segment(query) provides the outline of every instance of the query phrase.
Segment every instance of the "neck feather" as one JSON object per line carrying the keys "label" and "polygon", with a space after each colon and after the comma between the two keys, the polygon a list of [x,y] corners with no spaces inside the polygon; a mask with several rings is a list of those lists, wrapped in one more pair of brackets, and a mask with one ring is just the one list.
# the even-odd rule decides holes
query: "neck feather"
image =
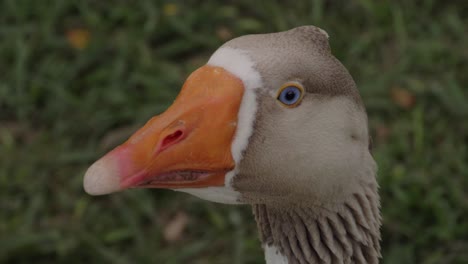
{"label": "neck feather", "polygon": [[275,248],[288,260],[287,264],[332,263],[361,263],[365,264],[378,263],[380,256],[380,232],[381,218],[379,208],[380,204],[377,189],[377,183],[364,186],[362,192],[352,194],[344,203],[333,210],[315,206],[308,207],[304,206],[292,206],[288,208],[262,204],[253,204],[253,210],[258,226],[262,243],[267,247]]}

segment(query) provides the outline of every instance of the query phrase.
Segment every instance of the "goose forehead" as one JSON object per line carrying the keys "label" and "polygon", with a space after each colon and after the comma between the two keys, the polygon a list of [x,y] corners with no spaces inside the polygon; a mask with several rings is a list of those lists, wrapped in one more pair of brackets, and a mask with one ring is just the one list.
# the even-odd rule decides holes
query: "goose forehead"
{"label": "goose forehead", "polygon": [[[276,33],[245,35],[231,40],[223,45],[213,56],[210,62],[215,62],[226,65],[226,69],[230,68],[239,76],[249,81],[257,79],[263,82],[263,88],[273,95],[280,86],[289,81],[297,81],[301,83],[307,92],[329,96],[344,96],[351,97],[357,104],[362,105],[362,101],[353,79],[346,69],[333,55],[330,48],[327,34],[322,30],[313,26],[305,26],[290,30]],[[262,78],[250,78],[254,75]]]}

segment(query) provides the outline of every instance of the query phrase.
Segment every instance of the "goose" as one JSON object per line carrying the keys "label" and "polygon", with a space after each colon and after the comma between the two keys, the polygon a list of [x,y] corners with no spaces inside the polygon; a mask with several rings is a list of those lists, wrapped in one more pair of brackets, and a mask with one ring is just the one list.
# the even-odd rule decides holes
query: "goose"
{"label": "goose", "polygon": [[302,26],[287,31],[265,34],[246,35],[228,41],[215,51],[206,64],[196,70],[188,77],[175,101],[165,112],[152,118],[125,142],[108,153],[89,167],[84,177],[84,190],[91,195],[101,195],[132,188],[165,188],[188,193],[210,201],[231,204],[250,204],[253,210],[267,264],[324,263],[378,263],[380,258],[380,228],[381,224],[380,203],[376,178],[377,166],[371,154],[366,110],[352,77],[341,63],[331,54],[327,32],[315,26]]}

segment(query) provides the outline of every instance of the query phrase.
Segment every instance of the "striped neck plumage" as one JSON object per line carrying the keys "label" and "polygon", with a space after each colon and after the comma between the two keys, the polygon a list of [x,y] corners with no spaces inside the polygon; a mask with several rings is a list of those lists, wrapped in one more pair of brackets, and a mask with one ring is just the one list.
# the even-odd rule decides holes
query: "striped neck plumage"
{"label": "striped neck plumage", "polygon": [[379,262],[380,254],[380,231],[381,219],[379,209],[379,198],[376,184],[363,186],[363,191],[352,195],[342,206],[338,206],[334,211],[319,207],[313,207],[293,206],[285,208],[262,204],[253,205],[253,210],[258,226],[265,252],[266,264],[273,264],[354,263],[370,264]]}

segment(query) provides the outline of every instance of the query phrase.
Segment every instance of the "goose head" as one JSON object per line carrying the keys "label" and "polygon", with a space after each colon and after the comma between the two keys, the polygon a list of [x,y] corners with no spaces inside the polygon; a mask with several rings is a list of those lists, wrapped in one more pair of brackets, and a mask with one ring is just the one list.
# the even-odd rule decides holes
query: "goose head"
{"label": "goose head", "polygon": [[[363,260],[377,259],[380,221],[375,162],[369,152],[369,138],[366,112],[353,79],[341,63],[331,53],[326,32],[314,26],[304,26],[284,32],[243,36],[225,43],[212,55],[207,64],[193,72],[187,79],[174,103],[163,113],[151,119],[125,142],[94,163],[88,170],[84,178],[84,188],[89,194],[100,195],[132,188],[165,188],[189,193],[207,200],[224,203],[252,205],[259,226],[261,238],[266,250],[275,249],[269,254],[293,263],[314,263],[312,259],[324,261],[328,259],[357,260],[360,251]],[[326,238],[316,243],[313,236],[337,238],[340,250],[332,249]],[[297,238],[299,250],[286,242],[293,236],[299,236],[302,229],[309,237]],[[286,231],[285,223],[291,223],[290,231]],[[312,224],[320,229],[314,234]]]}

